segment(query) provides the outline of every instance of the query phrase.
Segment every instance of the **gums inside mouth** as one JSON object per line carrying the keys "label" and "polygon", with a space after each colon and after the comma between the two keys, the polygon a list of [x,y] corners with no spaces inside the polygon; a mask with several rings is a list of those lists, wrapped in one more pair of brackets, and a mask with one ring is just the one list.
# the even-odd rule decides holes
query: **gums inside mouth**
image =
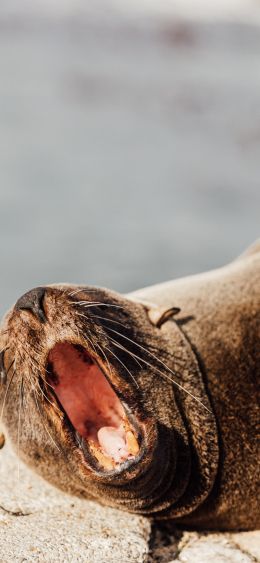
{"label": "gums inside mouth", "polygon": [[88,451],[95,459],[101,467],[107,470],[111,470],[116,468],[127,461],[135,458],[139,452],[139,447],[136,431],[128,419],[123,406],[114,390],[98,365],[83,347],[73,345],[67,341],[55,345],[49,353],[48,364],[48,383],[52,388],[62,408],[66,414],[76,433],[83,439]]}

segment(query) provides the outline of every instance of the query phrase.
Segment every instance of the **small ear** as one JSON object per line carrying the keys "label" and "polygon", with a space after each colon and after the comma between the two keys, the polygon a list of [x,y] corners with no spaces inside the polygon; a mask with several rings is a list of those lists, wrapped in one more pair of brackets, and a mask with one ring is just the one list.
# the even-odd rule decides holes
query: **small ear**
{"label": "small ear", "polygon": [[148,314],[149,318],[153,325],[159,328],[167,321],[172,317],[180,312],[180,308],[176,307],[172,307],[168,309],[166,309],[161,307],[157,307],[155,308],[151,308],[148,310]]}
{"label": "small ear", "polygon": [[179,313],[182,310],[178,307],[174,307],[166,308],[144,300],[137,297],[128,296],[132,300],[142,304],[147,312],[150,321],[155,327],[159,328],[167,321],[172,317]]}

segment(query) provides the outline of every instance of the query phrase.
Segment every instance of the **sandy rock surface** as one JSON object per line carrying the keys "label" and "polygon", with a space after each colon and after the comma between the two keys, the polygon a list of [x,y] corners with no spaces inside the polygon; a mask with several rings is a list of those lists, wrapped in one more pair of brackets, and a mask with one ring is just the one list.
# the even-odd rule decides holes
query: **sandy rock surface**
{"label": "sandy rock surface", "polygon": [[[141,563],[147,559],[150,523],[144,518],[127,514],[117,510],[101,507],[96,503],[83,501],[65,495],[46,484],[29,470],[21,463],[19,469],[17,459],[9,447],[5,446],[0,455],[0,563],[29,562],[79,562],[104,563],[108,561],[129,562],[135,561]],[[18,480],[18,468],[20,475]]]}
{"label": "sandy rock surface", "polygon": [[49,562],[55,563],[66,562],[102,563],[111,562],[170,563],[175,560],[184,563],[248,563],[260,561],[260,532],[229,533],[221,534],[189,532],[172,529],[168,525],[152,526],[147,519],[100,506],[93,502],[88,502],[67,496],[51,487],[31,472],[16,458],[8,444],[0,452],[0,563]]}
{"label": "sandy rock surface", "polygon": [[154,529],[153,528],[150,541],[150,552],[148,558],[148,563],[170,563],[174,561],[182,563],[249,563],[260,561],[260,532],[257,531],[232,534],[230,533],[201,533],[176,530],[171,532],[166,524],[160,528]]}

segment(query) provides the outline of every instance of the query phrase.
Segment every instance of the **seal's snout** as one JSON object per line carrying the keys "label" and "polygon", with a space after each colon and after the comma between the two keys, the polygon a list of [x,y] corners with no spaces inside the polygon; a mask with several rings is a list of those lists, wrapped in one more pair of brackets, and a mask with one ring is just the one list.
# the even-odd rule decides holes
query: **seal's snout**
{"label": "seal's snout", "polygon": [[43,306],[43,301],[45,293],[45,288],[41,287],[37,287],[27,292],[18,299],[15,306],[15,310],[28,310],[32,312],[38,319],[42,323],[46,322],[46,317]]}
{"label": "seal's snout", "polygon": [[[146,401],[146,388],[152,389],[151,379],[156,356],[147,350],[142,331],[142,318],[148,334],[154,333],[143,305],[134,303],[107,290],[59,284],[34,288],[21,296],[5,318],[0,331],[0,396],[0,411],[4,400],[4,421],[17,444],[17,425],[19,429],[19,453],[45,477],[65,490],[93,498],[100,498],[111,504],[111,498],[119,496],[117,505],[124,501],[125,491],[131,488],[134,500],[143,483],[141,505],[146,506],[146,497],[155,471],[160,471],[160,478],[168,485],[169,454],[167,448],[162,448],[159,437],[164,431],[154,415],[153,405],[156,401],[159,385],[157,379],[152,401]],[[48,458],[41,453],[48,451]],[[163,381],[163,389],[168,384]]]}

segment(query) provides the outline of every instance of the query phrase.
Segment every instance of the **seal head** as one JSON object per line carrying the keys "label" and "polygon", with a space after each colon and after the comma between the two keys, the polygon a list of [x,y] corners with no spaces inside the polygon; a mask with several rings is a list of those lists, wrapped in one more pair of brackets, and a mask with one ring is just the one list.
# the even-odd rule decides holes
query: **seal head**
{"label": "seal head", "polygon": [[60,285],[35,288],[23,295],[4,319],[1,332],[1,364],[0,403],[4,423],[20,457],[53,484],[69,493],[134,512],[154,515],[158,517],[181,516],[190,513],[207,497],[213,485],[218,465],[218,439],[215,419],[197,360],[174,317],[180,310],[175,307],[161,310],[148,303],[139,302],[102,288]]}

